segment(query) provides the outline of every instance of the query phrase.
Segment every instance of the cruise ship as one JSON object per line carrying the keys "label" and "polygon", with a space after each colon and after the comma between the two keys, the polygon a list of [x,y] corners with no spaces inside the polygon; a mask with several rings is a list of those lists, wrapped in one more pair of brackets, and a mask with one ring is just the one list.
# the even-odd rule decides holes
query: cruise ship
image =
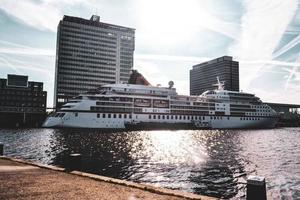
{"label": "cruise ship", "polygon": [[175,88],[173,88],[173,83],[169,83],[169,87],[162,87],[128,84],[112,84],[104,85],[93,92],[89,92],[75,97],[71,100],[62,106],[60,110],[49,116],[44,123],[42,127],[82,128],[113,129],[140,128],[171,128],[210,129],[229,129],[274,128],[278,120],[278,115],[271,107],[264,103],[257,97],[253,94],[242,92],[224,90],[224,83],[221,83],[218,78],[217,90],[208,90],[199,96],[178,95]]}

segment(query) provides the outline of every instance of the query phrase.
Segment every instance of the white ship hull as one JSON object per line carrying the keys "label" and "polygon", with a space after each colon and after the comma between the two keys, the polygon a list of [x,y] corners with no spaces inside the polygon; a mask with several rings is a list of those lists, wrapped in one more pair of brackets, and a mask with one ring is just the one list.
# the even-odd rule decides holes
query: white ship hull
{"label": "white ship hull", "polygon": [[85,112],[78,113],[76,118],[74,113],[68,112],[63,118],[59,117],[48,117],[44,123],[42,127],[48,128],[52,127],[69,128],[84,128],[107,129],[125,129],[127,125],[133,126],[141,124],[147,125],[147,124],[152,126],[154,123],[156,128],[159,128],[160,124],[165,127],[169,125],[171,129],[173,126],[180,127],[181,123],[185,128],[189,124],[191,128],[204,129],[208,128],[217,129],[246,129],[250,128],[254,129],[259,128],[274,128],[279,118],[269,117],[259,117],[253,118],[256,120],[244,120],[240,117],[226,116],[219,117],[211,116],[198,116],[202,120],[182,119],[175,120],[167,119],[150,119],[148,114],[132,114],[132,119],[116,118],[97,118],[97,115],[94,113],[83,113]]}
{"label": "white ship hull", "polygon": [[54,113],[44,122],[43,127],[87,128],[108,129],[124,129],[129,127],[152,128],[182,128],[205,129],[209,128],[216,129],[237,129],[260,128],[271,128],[275,127],[277,120],[277,113],[269,106],[262,103],[259,98],[252,94],[223,90],[206,91],[200,96],[195,96],[177,95],[175,88],[165,88],[149,86],[122,84],[112,84],[103,86],[96,94],[83,94],[74,98],[62,106],[58,112]]}

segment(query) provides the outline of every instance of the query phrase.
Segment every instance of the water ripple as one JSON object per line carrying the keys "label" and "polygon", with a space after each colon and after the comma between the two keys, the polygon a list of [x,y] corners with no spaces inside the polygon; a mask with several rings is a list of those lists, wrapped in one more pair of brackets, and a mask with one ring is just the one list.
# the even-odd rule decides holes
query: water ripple
{"label": "water ripple", "polygon": [[167,131],[104,132],[93,130],[85,130],[31,129],[0,129],[0,142],[4,143],[6,155],[17,157],[47,164],[65,166],[67,158],[70,153],[82,153],[84,162],[83,171],[123,179],[139,182],[148,183],[163,187],[177,189],[195,193],[223,198],[245,199],[245,185],[246,177],[251,174],[257,174],[266,177],[268,190],[268,195],[274,199],[295,199],[300,197],[300,128],[288,128],[286,129],[260,130],[231,130]]}

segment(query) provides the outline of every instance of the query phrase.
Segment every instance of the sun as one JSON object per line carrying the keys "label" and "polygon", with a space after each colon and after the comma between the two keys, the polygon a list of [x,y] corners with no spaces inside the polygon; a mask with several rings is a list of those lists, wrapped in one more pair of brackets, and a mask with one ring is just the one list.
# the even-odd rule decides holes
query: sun
{"label": "sun", "polygon": [[211,21],[212,17],[210,17],[209,9],[206,9],[205,3],[194,0],[185,1],[181,0],[165,0],[161,1],[157,0],[150,1],[140,1],[139,10],[139,18],[140,26],[142,26],[144,31],[151,35],[152,38],[158,43],[162,43],[171,45],[182,41],[189,37],[197,31],[206,27],[210,26],[213,22]]}

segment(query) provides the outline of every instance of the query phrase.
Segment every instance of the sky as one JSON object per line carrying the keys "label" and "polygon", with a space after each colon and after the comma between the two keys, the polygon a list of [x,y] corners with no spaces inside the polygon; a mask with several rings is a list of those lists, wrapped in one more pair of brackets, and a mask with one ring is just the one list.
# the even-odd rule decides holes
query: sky
{"label": "sky", "polygon": [[0,0],[0,78],[6,78],[7,74],[19,74],[28,75],[30,80],[44,82],[44,88],[48,93],[47,106],[51,107],[53,103],[56,39],[57,26],[64,14],[88,19],[94,14],[99,15],[102,22],[135,28],[135,43],[134,68],[141,72],[152,85],[158,85],[167,86],[169,81],[173,80],[179,94],[189,94],[189,70],[196,64],[225,55],[232,56],[234,60],[239,61],[240,69],[240,89],[246,92],[253,93],[266,102],[291,103],[300,104],[300,5],[298,0]]}

